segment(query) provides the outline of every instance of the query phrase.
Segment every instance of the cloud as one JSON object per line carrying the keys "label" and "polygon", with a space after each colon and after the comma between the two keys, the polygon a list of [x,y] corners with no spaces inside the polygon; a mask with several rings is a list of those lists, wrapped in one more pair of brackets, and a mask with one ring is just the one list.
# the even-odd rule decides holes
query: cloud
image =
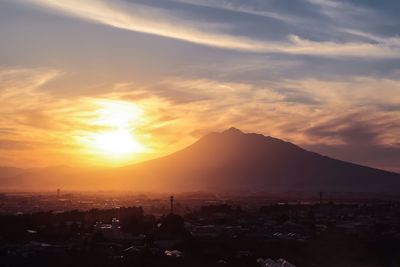
{"label": "cloud", "polygon": [[343,22],[347,22],[351,21],[352,23],[356,23],[356,20],[353,18],[364,17],[369,17],[371,18],[377,16],[375,11],[365,6],[356,3],[352,3],[352,1],[344,1],[322,0],[307,0],[304,2],[307,2],[318,7],[321,12],[327,16],[331,18],[336,20],[340,20]]}
{"label": "cloud", "polygon": [[[5,156],[8,160],[9,164],[14,164],[22,166],[32,166],[29,164],[42,164],[52,156],[48,154],[57,151],[62,154],[67,150],[65,146],[66,142],[65,138],[69,134],[64,132],[63,122],[60,118],[65,115],[65,113],[61,116],[55,114],[66,108],[62,100],[53,97],[42,90],[45,85],[60,76],[61,72],[57,70],[45,68],[6,68],[4,67],[0,69],[0,100],[2,104],[0,107],[0,126],[0,149],[8,151]],[[55,159],[60,157],[53,155]]]}
{"label": "cloud", "polygon": [[352,114],[344,117],[331,120],[330,121],[313,126],[307,129],[306,132],[309,135],[318,137],[322,139],[327,138],[327,137],[331,139],[336,140],[341,143],[355,145],[366,145],[375,144],[379,142],[379,136],[382,130],[382,125],[378,122],[373,123],[369,122],[363,121],[358,118],[360,115],[356,116]]}
{"label": "cloud", "polygon": [[[110,26],[131,31],[146,33],[219,48],[262,53],[279,53],[297,55],[312,55],[328,57],[338,56],[378,58],[396,57],[400,56],[398,44],[390,46],[386,41],[378,43],[371,43],[355,41],[345,42],[311,40],[289,32],[286,40],[263,40],[259,38],[233,35],[224,30],[227,27],[222,24],[204,22],[199,23],[187,18],[177,16],[169,10],[140,4],[121,1],[108,2],[100,0],[89,0],[85,1],[69,0],[52,1],[48,0],[29,0],[34,4],[69,15]],[[224,3],[225,8],[233,6]]]}
{"label": "cloud", "polygon": [[297,88],[276,88],[278,89],[273,90],[279,94],[283,95],[283,101],[290,103],[300,104],[311,105],[320,105],[322,104],[321,100],[317,99],[317,97],[310,93],[304,92],[301,89]]}
{"label": "cloud", "polygon": [[375,144],[367,145],[362,146],[353,144],[332,145],[324,144],[308,144],[302,146],[309,150],[338,159],[339,159],[359,164],[384,169],[395,172],[400,173],[400,146],[393,146]]}
{"label": "cloud", "polygon": [[[368,165],[393,169],[396,161],[389,161],[390,154],[395,158],[399,142],[400,39],[398,35],[399,21],[395,14],[394,4],[350,1],[288,0],[271,1],[257,0],[114,0],[59,0],[10,0],[0,3],[0,31],[5,36],[0,54],[4,66],[0,68],[0,139],[11,163],[20,164],[24,161],[53,164],[73,159],[88,163],[93,155],[76,144],[76,139],[92,132],[106,131],[108,127],[88,124],[96,115],[97,101],[106,99],[133,103],[139,106],[146,115],[135,127],[135,133],[157,153],[166,154],[186,146],[209,131],[219,131],[233,125],[249,132],[258,132],[284,139],[339,158],[365,162],[360,151],[379,154],[387,160],[388,164],[371,155]],[[33,140],[41,140],[40,144],[25,149],[23,144],[33,144]],[[394,16],[386,16],[392,8]]]}
{"label": "cloud", "polygon": [[4,128],[0,128],[0,135],[14,135],[16,134],[16,130],[15,128],[3,127]]}
{"label": "cloud", "polygon": [[44,93],[39,90],[45,84],[59,76],[62,73],[56,70],[43,68],[31,69],[20,69],[16,68],[8,69],[4,68],[0,70],[0,101],[4,104],[0,106],[0,112],[2,116],[0,120],[1,125],[14,125],[16,121],[22,123],[30,124],[29,120],[34,124],[35,120],[38,124],[38,128],[42,127],[47,121],[45,114],[47,110],[43,110],[43,106],[48,100],[48,109],[51,106],[49,97]]}
{"label": "cloud", "polygon": [[219,1],[211,0],[173,0],[176,2],[194,5],[196,6],[200,6],[220,9],[234,12],[241,13],[258,16],[270,18],[289,23],[299,22],[299,18],[291,17],[293,16],[287,16],[283,15],[278,12],[274,12],[263,10],[257,9],[257,7],[254,7],[245,3],[236,3],[229,1],[223,0]]}
{"label": "cloud", "polygon": [[24,142],[11,140],[4,139],[0,139],[0,150],[17,150],[28,149],[32,147],[31,145]]}
{"label": "cloud", "polygon": [[[9,150],[10,162],[18,162],[21,153],[25,153],[21,161],[29,160],[28,156],[35,157],[35,164],[58,164],[64,161],[78,161],[82,164],[90,162],[94,154],[85,150],[77,140],[92,133],[107,130],[106,125],[100,126],[90,124],[96,117],[99,101],[112,100],[136,104],[143,112],[143,118],[137,121],[134,128],[136,136],[151,149],[152,157],[168,154],[186,146],[208,132],[223,130],[228,126],[233,125],[249,132],[259,132],[309,147],[314,146],[326,154],[334,156],[339,146],[344,151],[350,147],[384,148],[396,146],[399,142],[400,126],[398,122],[399,110],[384,107],[394,107],[399,104],[397,100],[399,80],[359,77],[343,81],[308,79],[293,79],[261,80],[254,82],[250,80],[232,81],[191,77],[187,73],[183,76],[174,76],[138,86],[135,82],[115,82],[113,87],[89,95],[83,91],[81,95],[70,98],[61,98],[50,90],[42,90],[52,81],[58,78],[61,72],[54,69],[3,69],[0,73],[0,98],[5,100],[0,108],[0,124],[4,129],[0,131],[0,147]],[[367,164],[378,167],[393,168],[379,161],[371,162]],[[23,146],[34,142],[35,146],[29,147]],[[332,146],[332,154],[325,151]],[[376,87],[381,91],[376,94]]]}

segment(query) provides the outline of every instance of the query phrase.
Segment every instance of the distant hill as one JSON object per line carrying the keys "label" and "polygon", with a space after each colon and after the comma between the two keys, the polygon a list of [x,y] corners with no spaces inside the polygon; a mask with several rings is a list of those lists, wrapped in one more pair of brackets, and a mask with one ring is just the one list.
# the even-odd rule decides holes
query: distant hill
{"label": "distant hill", "polygon": [[[210,133],[184,149],[167,156],[149,161],[121,168],[92,172],[79,173],[69,169],[68,174],[59,175],[53,170],[51,179],[37,173],[30,178],[29,186],[72,187],[91,189],[116,189],[177,192],[188,191],[239,192],[288,191],[320,191],[373,192],[400,191],[400,174],[362,166],[326,157],[303,149],[291,143],[272,137],[251,133],[244,133],[237,129],[232,128],[220,133]],[[24,181],[30,177],[23,177]]]}
{"label": "distant hill", "polygon": [[11,178],[24,173],[26,172],[26,170],[21,168],[9,167],[0,167],[0,178]]}

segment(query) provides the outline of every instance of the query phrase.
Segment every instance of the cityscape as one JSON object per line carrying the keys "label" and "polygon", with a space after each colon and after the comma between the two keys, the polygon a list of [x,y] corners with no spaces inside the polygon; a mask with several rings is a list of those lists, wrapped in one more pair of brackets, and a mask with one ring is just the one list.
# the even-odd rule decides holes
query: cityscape
{"label": "cityscape", "polygon": [[[137,194],[125,192],[102,192],[96,193],[62,192],[59,188],[56,192],[38,193],[5,193],[1,196],[0,259],[4,266],[26,265],[37,266],[244,266],[395,266],[399,260],[400,236],[400,207],[399,196],[387,196],[386,200],[356,200],[357,196],[330,194],[321,193],[297,196],[301,201],[281,197],[250,196],[220,196],[203,193],[187,193],[174,196]],[[292,198],[297,194],[291,193]]]}

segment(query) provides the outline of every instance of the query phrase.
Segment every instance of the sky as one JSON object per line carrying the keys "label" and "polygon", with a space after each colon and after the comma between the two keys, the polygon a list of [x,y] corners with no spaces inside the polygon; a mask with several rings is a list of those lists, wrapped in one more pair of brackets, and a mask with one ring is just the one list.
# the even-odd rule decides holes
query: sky
{"label": "sky", "polygon": [[396,0],[334,1],[326,0],[100,0],[0,0],[0,166],[39,167],[62,165],[81,166],[120,166],[169,154],[192,143],[205,134],[234,126],[246,132],[257,132],[295,143],[307,149],[336,158],[393,171],[400,172],[400,18],[398,14],[400,2]]}

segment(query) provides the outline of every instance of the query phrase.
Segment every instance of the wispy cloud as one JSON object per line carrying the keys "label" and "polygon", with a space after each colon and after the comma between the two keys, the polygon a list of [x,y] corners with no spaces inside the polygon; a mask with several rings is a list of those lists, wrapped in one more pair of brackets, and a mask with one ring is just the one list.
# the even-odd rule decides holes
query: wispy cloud
{"label": "wispy cloud", "polygon": [[[11,165],[22,165],[29,161],[34,165],[63,163],[67,160],[87,163],[93,155],[75,142],[77,138],[96,132],[107,130],[107,125],[91,125],[100,101],[108,100],[125,102],[139,106],[145,115],[135,127],[135,134],[159,154],[165,154],[186,146],[208,132],[222,130],[233,125],[250,132],[258,132],[284,139],[336,157],[353,160],[345,155],[354,155],[353,161],[394,170],[399,165],[400,107],[399,90],[400,39],[398,35],[398,17],[382,18],[388,7],[381,4],[350,1],[288,0],[271,1],[257,0],[246,1],[234,0],[109,0],[7,0],[0,3],[0,30],[5,35],[0,51],[3,66],[0,70],[0,141],[1,159]],[[385,162],[375,156],[363,161],[362,153],[381,155]],[[167,38],[155,38],[149,35],[162,36]]]}
{"label": "wispy cloud", "polygon": [[[223,130],[229,125],[234,125],[250,132],[256,131],[300,144],[321,149],[340,146],[345,150],[348,146],[360,145],[379,148],[382,153],[386,153],[384,148],[392,149],[398,142],[400,127],[398,121],[399,111],[395,109],[389,111],[381,108],[389,105],[393,106],[400,105],[397,99],[400,81],[396,80],[357,77],[347,81],[332,81],[311,79],[268,81],[255,84],[251,82],[227,82],[203,78],[174,77],[138,87],[136,83],[115,83],[114,87],[91,96],[82,95],[71,99],[62,99],[41,89],[60,75],[59,71],[48,69],[14,69],[0,71],[0,99],[5,100],[0,108],[0,125],[8,127],[0,131],[0,150],[7,150],[8,162],[31,162],[31,157],[35,158],[35,164],[39,165],[41,160],[47,164],[58,164],[67,160],[77,160],[85,164],[93,155],[84,151],[77,138],[107,129],[89,123],[96,118],[99,101],[112,100],[135,104],[143,111],[143,118],[135,126],[135,132],[139,138],[153,150],[157,152],[156,156],[172,152],[189,144],[210,131]],[[379,86],[380,95],[374,89]],[[385,168],[393,168],[385,164]]]}
{"label": "wispy cloud", "polygon": [[300,18],[296,18],[292,16],[286,16],[278,12],[274,12],[270,11],[260,10],[250,5],[246,5],[246,3],[241,3],[239,4],[224,0],[219,1],[211,0],[173,0],[176,2],[194,5],[196,6],[200,6],[220,9],[235,12],[264,17],[270,18],[289,23],[295,23],[300,21]]}
{"label": "wispy cloud", "polygon": [[[263,40],[254,38],[232,35],[224,31],[224,26],[216,24],[204,25],[188,19],[176,17],[166,9],[151,7],[135,3],[130,3],[119,1],[108,2],[100,0],[89,0],[85,1],[69,0],[52,1],[48,0],[30,0],[31,2],[51,10],[55,10],[65,14],[126,30],[156,35],[219,48],[262,53],[277,53],[301,55],[336,56],[370,57],[375,58],[400,57],[400,48],[396,42],[389,45],[385,41],[377,43],[321,41],[314,41],[289,33],[286,41]],[[247,12],[252,12],[251,10],[224,4],[223,8],[243,10]],[[211,5],[209,1],[205,5]]]}

